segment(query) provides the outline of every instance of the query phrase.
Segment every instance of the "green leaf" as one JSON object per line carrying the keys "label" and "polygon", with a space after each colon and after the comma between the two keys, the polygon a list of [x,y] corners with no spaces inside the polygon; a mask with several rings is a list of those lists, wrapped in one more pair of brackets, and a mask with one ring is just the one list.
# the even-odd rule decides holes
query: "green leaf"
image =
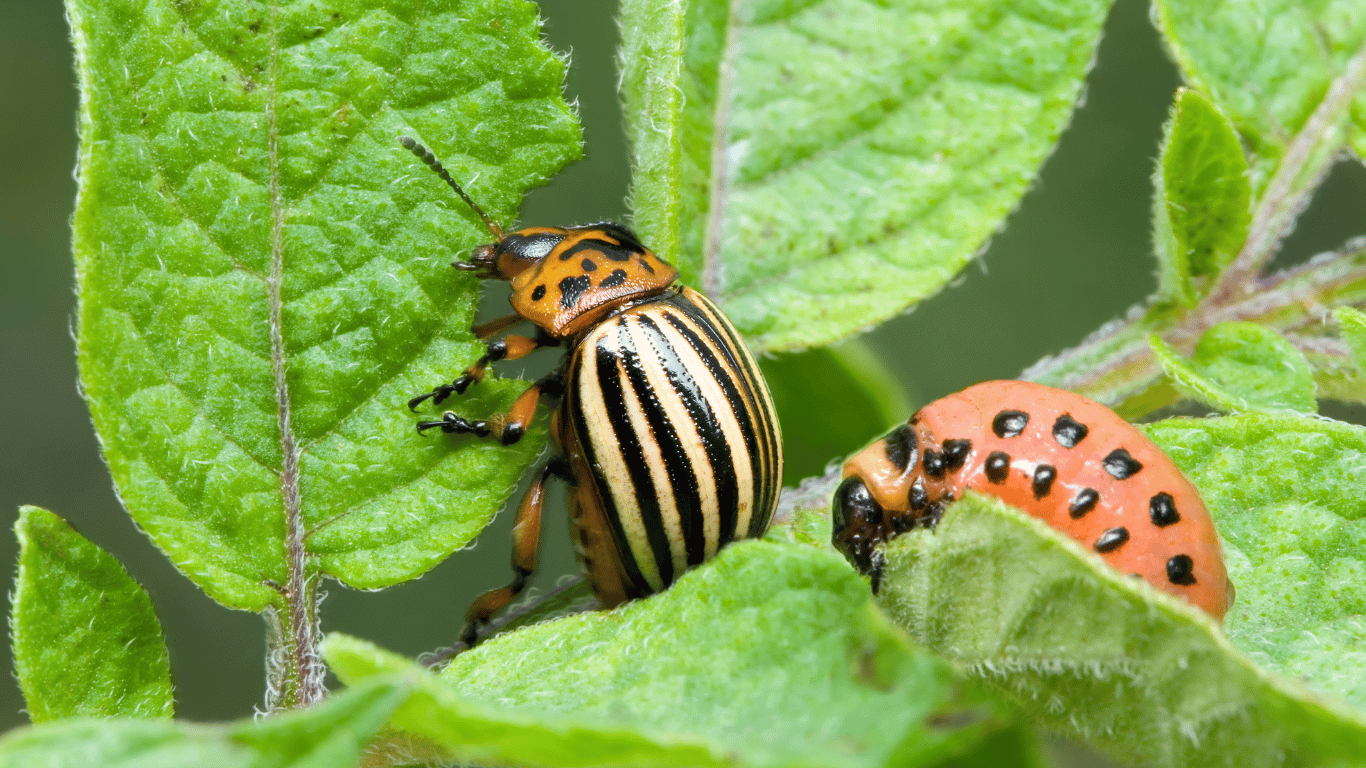
{"label": "green leaf", "polygon": [[1237,254],[1246,239],[1250,216],[1251,191],[1247,177],[1247,162],[1233,126],[1212,102],[1198,91],[1182,88],[1177,92],[1155,176],[1155,245],[1158,253],[1162,296],[1193,307],[1208,285]]}
{"label": "green leaf", "polygon": [[[1308,3],[1291,0],[1264,0],[1254,3],[1228,3],[1221,0],[1159,0],[1155,4],[1156,20],[1189,83],[1208,95],[1230,117],[1253,156],[1251,180],[1254,192],[1260,197],[1280,160],[1307,171],[1307,179],[1316,179],[1342,149],[1351,146],[1359,155],[1366,152],[1366,110],[1361,108],[1360,94],[1366,63],[1366,8],[1360,0],[1318,0]],[[1287,154],[1302,130],[1309,141],[1292,154]],[[1318,109],[1320,119],[1312,124],[1309,118]]]}
{"label": "green leaf", "polygon": [[894,316],[944,286],[986,241],[1024,191],[1072,112],[1108,3],[1098,0],[1057,3],[978,0],[969,4],[890,4],[845,0],[740,4],[706,0],[681,4],[628,0],[623,5],[623,97],[635,171],[634,219],[645,240],[680,263],[685,279],[714,297],[758,351],[792,350],[831,342]]}
{"label": "green leaf", "polygon": [[105,717],[171,718],[174,705],[168,653],[163,633],[149,596],[111,555],[81,536],[59,517],[35,506],[21,507],[15,529],[19,544],[19,561],[11,607],[10,622],[16,672],[30,718],[36,723],[82,716]]}
{"label": "green leaf", "polygon": [[760,367],[772,394],[782,430],[784,453],[784,484],[794,486],[803,478],[822,472],[828,463],[860,448],[904,419],[911,410],[903,386],[875,354],[862,341],[852,340],[831,348],[817,348],[798,353],[782,354],[760,360]]}
{"label": "green leaf", "polygon": [[[609,612],[578,615],[503,635],[458,658],[439,677],[422,678],[418,694],[395,716],[394,725],[444,746],[456,760],[541,765],[778,765],[791,766],[928,765],[975,748],[1005,723],[1003,710],[937,658],[911,645],[873,606],[866,586],[837,555],[804,547],[745,541],[727,548],[708,564],[690,572],[668,591]],[[326,658],[344,682],[408,667],[410,663],[358,640],[332,635],[323,646]]]}
{"label": "green leaf", "polygon": [[[449,269],[450,260],[489,237],[471,211],[396,141],[407,133],[430,145],[494,219],[509,223],[524,191],[579,154],[579,130],[559,91],[566,65],[542,46],[536,8],[523,0],[434,0],[418,4],[365,0],[269,5],[251,2],[196,3],[167,0],[69,0],[82,91],[79,196],[74,222],[79,297],[78,340],[81,377],[112,476],[131,515],[180,569],[226,606],[257,610],[278,603],[290,572],[332,576],[349,585],[371,589],[415,577],[470,540],[490,518],[545,439],[540,427],[512,450],[461,437],[419,436],[404,401],[456,375],[483,351],[469,331],[477,300],[476,279]],[[478,418],[505,408],[523,384],[490,380],[451,407]]]}
{"label": "green leaf", "polygon": [[366,744],[410,693],[411,683],[380,677],[345,692],[312,709],[285,714],[263,720],[213,726],[164,721],[154,722],[127,719],[97,720],[80,719],[17,729],[0,738],[0,768],[67,768],[99,768],[106,766],[125,768],[182,768],[186,766],[211,766],[218,768],[335,768],[357,764]]}
{"label": "green leaf", "polygon": [[1237,412],[1289,410],[1312,413],[1317,410],[1316,390],[1313,373],[1303,354],[1276,332],[1252,323],[1230,322],[1213,326],[1200,338],[1191,360],[1183,359],[1156,335],[1151,336],[1150,342],[1154,355],[1181,392],[1218,410]]}
{"label": "green leaf", "polygon": [[[1265,673],[1226,639],[1214,621],[1184,603],[1106,566],[1099,558],[1041,521],[990,498],[971,493],[950,507],[935,530],[911,530],[889,544],[880,601],[903,628],[971,674],[1010,693],[1045,728],[1079,737],[1124,761],[1147,766],[1214,766],[1354,764],[1366,750],[1366,715],[1321,697],[1291,678]],[[1228,486],[1236,494],[1245,481]]]}
{"label": "green leaf", "polygon": [[1360,673],[1366,661],[1366,495],[1362,492],[1366,469],[1366,428],[1323,419],[1280,415],[1249,415],[1206,420],[1174,419],[1147,426],[1148,435],[1171,456],[1200,491],[1223,536],[1230,577],[1237,589],[1237,601],[1225,620],[1228,637],[1264,668],[1338,696],[1366,711],[1366,681]]}
{"label": "green leaf", "polygon": [[1340,307],[1334,310],[1334,317],[1339,323],[1342,338],[1359,368],[1366,371],[1366,314],[1351,307]]}

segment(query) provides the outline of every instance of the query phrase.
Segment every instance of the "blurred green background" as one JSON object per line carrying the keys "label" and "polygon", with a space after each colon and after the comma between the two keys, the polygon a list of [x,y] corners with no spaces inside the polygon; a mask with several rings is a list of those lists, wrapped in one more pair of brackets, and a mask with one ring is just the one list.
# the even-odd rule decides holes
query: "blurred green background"
{"label": "blurred green background", "polygon": [[[0,341],[3,345],[0,509],[9,523],[18,504],[39,504],[70,520],[80,532],[116,555],[151,593],[167,629],[181,717],[208,720],[242,717],[262,702],[264,630],[260,617],[219,607],[178,574],[123,513],[112,489],[77,384],[71,327],[74,304],[68,221],[73,205],[77,95],[67,28],[59,0],[0,0],[0,145],[5,151],[0,167]],[[1155,287],[1148,221],[1151,167],[1178,74],[1161,49],[1143,0],[1119,0],[1110,17],[1082,106],[1036,184],[980,259],[941,294],[863,338],[903,383],[906,409],[983,379],[1012,377],[1040,357],[1065,349],[1145,296]],[[524,222],[565,223],[624,218],[628,170],[615,92],[617,31],[609,3],[543,0],[547,36],[553,48],[573,53],[567,96],[577,101],[587,137],[588,157],[530,196],[523,210]],[[324,629],[347,631],[411,656],[451,642],[465,606],[475,594],[507,580],[510,516],[504,513],[472,549],[460,553],[419,581],[368,594],[330,584],[323,609]],[[1359,163],[1339,163],[1303,218],[1278,264],[1296,262],[1366,231],[1366,172]],[[542,569],[535,583],[545,588],[575,569],[563,516],[547,521]],[[0,685],[0,730],[27,721],[16,684]],[[805,369],[819,388],[821,369],[789,356],[773,363],[799,376]],[[14,537],[0,535],[0,562],[14,562]],[[1363,422],[1361,408],[1332,407],[1331,414]],[[835,454],[816,455],[817,445],[801,460],[817,467]]]}

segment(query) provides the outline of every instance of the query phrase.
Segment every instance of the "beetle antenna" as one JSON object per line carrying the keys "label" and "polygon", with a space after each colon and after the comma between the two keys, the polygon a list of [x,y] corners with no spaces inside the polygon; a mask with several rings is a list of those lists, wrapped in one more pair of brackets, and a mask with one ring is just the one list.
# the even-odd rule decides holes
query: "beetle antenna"
{"label": "beetle antenna", "polygon": [[427,147],[408,136],[404,135],[399,137],[398,141],[438,174],[481,219],[485,225],[497,240],[501,241],[504,237],[503,231],[463,190],[454,180],[431,151]]}

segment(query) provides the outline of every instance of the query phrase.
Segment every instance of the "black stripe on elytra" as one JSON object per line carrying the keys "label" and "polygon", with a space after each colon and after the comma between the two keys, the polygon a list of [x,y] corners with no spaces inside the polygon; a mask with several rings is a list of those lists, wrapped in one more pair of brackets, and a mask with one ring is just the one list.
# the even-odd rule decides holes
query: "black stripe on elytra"
{"label": "black stripe on elytra", "polygon": [[[661,450],[662,460],[668,463],[666,436],[659,433],[658,403],[654,399],[640,362],[634,340],[629,331],[629,322],[623,316],[619,322],[615,353],[621,360],[630,390],[622,392],[622,399],[606,401],[625,403],[627,398],[633,399],[647,421],[651,434],[638,434],[631,429],[630,418],[626,408],[608,409],[617,438],[622,442],[623,456],[639,458],[635,461],[628,459],[627,463],[637,492],[636,498],[640,511],[641,521],[658,568],[662,584],[668,586],[679,575],[674,572],[671,543],[663,519],[661,489],[655,487],[649,472],[648,461],[641,441],[652,439]],[[638,474],[650,482],[650,493],[643,493]],[[677,437],[671,430],[667,438],[674,442],[673,450],[677,450]]]}
{"label": "black stripe on elytra", "polygon": [[[652,505],[658,518],[656,494],[653,482],[648,473],[637,437],[621,404],[626,396],[619,378],[620,356],[618,350],[612,348],[610,338],[599,338],[595,349],[598,371],[596,386],[601,390],[609,417],[607,425],[595,425],[594,429],[610,429],[622,460],[632,481],[633,498],[642,511]],[[614,497],[608,517],[623,563],[628,579],[634,584],[647,592],[655,589],[642,573],[630,541],[626,535],[621,517],[622,512]],[[590,454],[589,460],[595,471],[601,496],[605,499],[614,493],[626,493],[628,489],[613,487],[598,469],[599,465]],[[671,560],[657,564],[661,573],[665,567],[671,568]]]}
{"label": "black stripe on elytra", "polygon": [[[676,395],[686,410],[702,444],[713,479],[713,490],[717,498],[718,532],[718,547],[733,540],[738,517],[738,496],[737,479],[731,459],[731,451],[724,432],[715,412],[692,372],[682,363],[672,342],[652,317],[643,313],[639,318],[642,327],[648,331],[650,340]],[[691,566],[700,563],[705,553],[703,549],[695,550],[689,538],[688,561]]]}
{"label": "black stripe on elytra", "polygon": [[[706,515],[695,470],[662,400],[671,394],[651,385],[640,359],[640,355],[660,354],[658,341],[645,326],[645,318],[637,316],[637,324],[646,331],[648,350],[638,345],[636,351],[623,351],[623,358],[629,381],[651,430],[673,493],[683,539],[682,545],[685,562],[689,565],[701,564],[706,551],[705,520]],[[680,542],[671,542],[661,524],[672,557],[672,546]],[[669,342],[665,338],[663,345],[667,350]]]}
{"label": "black stripe on elytra", "polygon": [[743,379],[746,407],[754,411],[753,418],[762,425],[759,436],[762,454],[756,454],[755,469],[756,506],[751,521],[749,536],[756,537],[762,534],[776,505],[781,479],[777,474],[778,452],[774,430],[776,416],[760,393],[763,380],[734,328],[708,300],[699,293],[696,303],[682,293],[669,301],[706,332],[717,349]]}
{"label": "black stripe on elytra", "polygon": [[[720,413],[718,418],[733,418],[744,440],[747,460],[749,464],[754,495],[750,502],[755,505],[760,504],[766,469],[763,463],[755,433],[756,427],[752,420],[753,416],[737,387],[738,383],[729,376],[710,346],[693,330],[693,325],[687,322],[685,318],[671,313],[665,313],[663,317],[686,341],[701,361],[711,378],[718,383],[724,395],[730,414]],[[754,536],[754,519],[764,513],[764,509],[754,505],[751,511],[751,525],[743,536]],[[734,474],[734,462],[739,460],[738,451],[728,448],[728,457],[726,463]],[[734,530],[737,521],[733,521],[731,531],[723,531],[731,538],[738,537],[741,532]]]}
{"label": "black stripe on elytra", "polygon": [[595,347],[594,352],[599,368],[596,382],[585,379],[581,352],[575,355],[569,377],[577,385],[571,387],[567,411],[570,415],[572,426],[585,454],[588,465],[592,467],[597,494],[603,506],[603,516],[609,524],[629,590],[644,588],[644,595],[654,590],[642,573],[626,538],[610,484],[600,469],[601,463],[595,447],[590,438],[589,427],[583,420],[584,409],[583,392],[591,387],[600,387],[610,379],[611,385],[603,392],[606,404],[620,402],[621,388],[617,378],[618,358],[608,349]]}
{"label": "black stripe on elytra", "polygon": [[748,535],[752,537],[760,536],[766,529],[776,506],[781,484],[778,468],[781,456],[776,436],[777,417],[764,394],[764,380],[737,331],[717,308],[704,295],[693,292],[697,298],[696,302],[684,294],[679,294],[677,305],[694,308],[699,313],[698,322],[708,321],[705,326],[709,331],[724,336],[724,342],[718,341],[718,346],[743,379],[743,391],[756,423],[764,427],[760,430],[761,464],[756,473],[756,504]]}

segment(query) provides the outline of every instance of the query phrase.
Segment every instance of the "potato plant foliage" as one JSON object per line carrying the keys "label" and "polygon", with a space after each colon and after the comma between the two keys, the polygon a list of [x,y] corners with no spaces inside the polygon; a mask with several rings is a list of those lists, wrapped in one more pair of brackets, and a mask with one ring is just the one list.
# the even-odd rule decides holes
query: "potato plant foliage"
{"label": "potato plant foliage", "polygon": [[[322,582],[375,590],[416,578],[474,540],[549,441],[544,410],[515,449],[476,440],[419,438],[404,402],[476,361],[479,281],[446,265],[488,237],[480,221],[396,142],[410,134],[429,146],[497,222],[512,223],[524,194],[582,155],[578,117],[561,92],[569,60],[545,45],[537,6],[522,0],[66,0],[81,87],[78,197],[73,225],[80,377],[114,485],[130,516],[184,576],[225,607],[261,613],[268,626],[266,718],[205,725],[172,720],[174,669],[150,598],[113,558],[50,512],[26,506],[15,527],[22,547],[9,619],[18,675],[34,724],[0,737],[0,766],[345,765],[1053,766],[1045,739],[1058,733],[1124,763],[1151,765],[1359,765],[1366,745],[1366,428],[1319,416],[1321,400],[1366,403],[1366,247],[1361,238],[1283,272],[1269,266],[1330,167],[1366,156],[1366,0],[1154,0],[1151,17],[1182,76],[1156,160],[1151,208],[1156,293],[1125,316],[1021,375],[1095,398],[1137,421],[1197,485],[1219,525],[1238,600],[1222,626],[1140,582],[1109,571],[1092,554],[999,501],[968,495],[934,529],[892,541],[879,596],[829,546],[829,502],[842,452],[908,414],[895,381],[851,338],[950,286],[1026,193],[1076,108],[1109,6],[1104,0],[620,0],[620,91],[631,162],[631,223],[643,240],[722,306],[757,353],[805,353],[767,364],[789,444],[804,455],[767,540],[736,544],[662,594],[609,611],[562,616],[498,636],[435,672],[363,639],[329,632]],[[462,413],[505,410],[527,382],[492,375],[459,401]],[[831,375],[816,395],[802,379],[814,364]],[[1208,416],[1161,418],[1171,405]]]}

